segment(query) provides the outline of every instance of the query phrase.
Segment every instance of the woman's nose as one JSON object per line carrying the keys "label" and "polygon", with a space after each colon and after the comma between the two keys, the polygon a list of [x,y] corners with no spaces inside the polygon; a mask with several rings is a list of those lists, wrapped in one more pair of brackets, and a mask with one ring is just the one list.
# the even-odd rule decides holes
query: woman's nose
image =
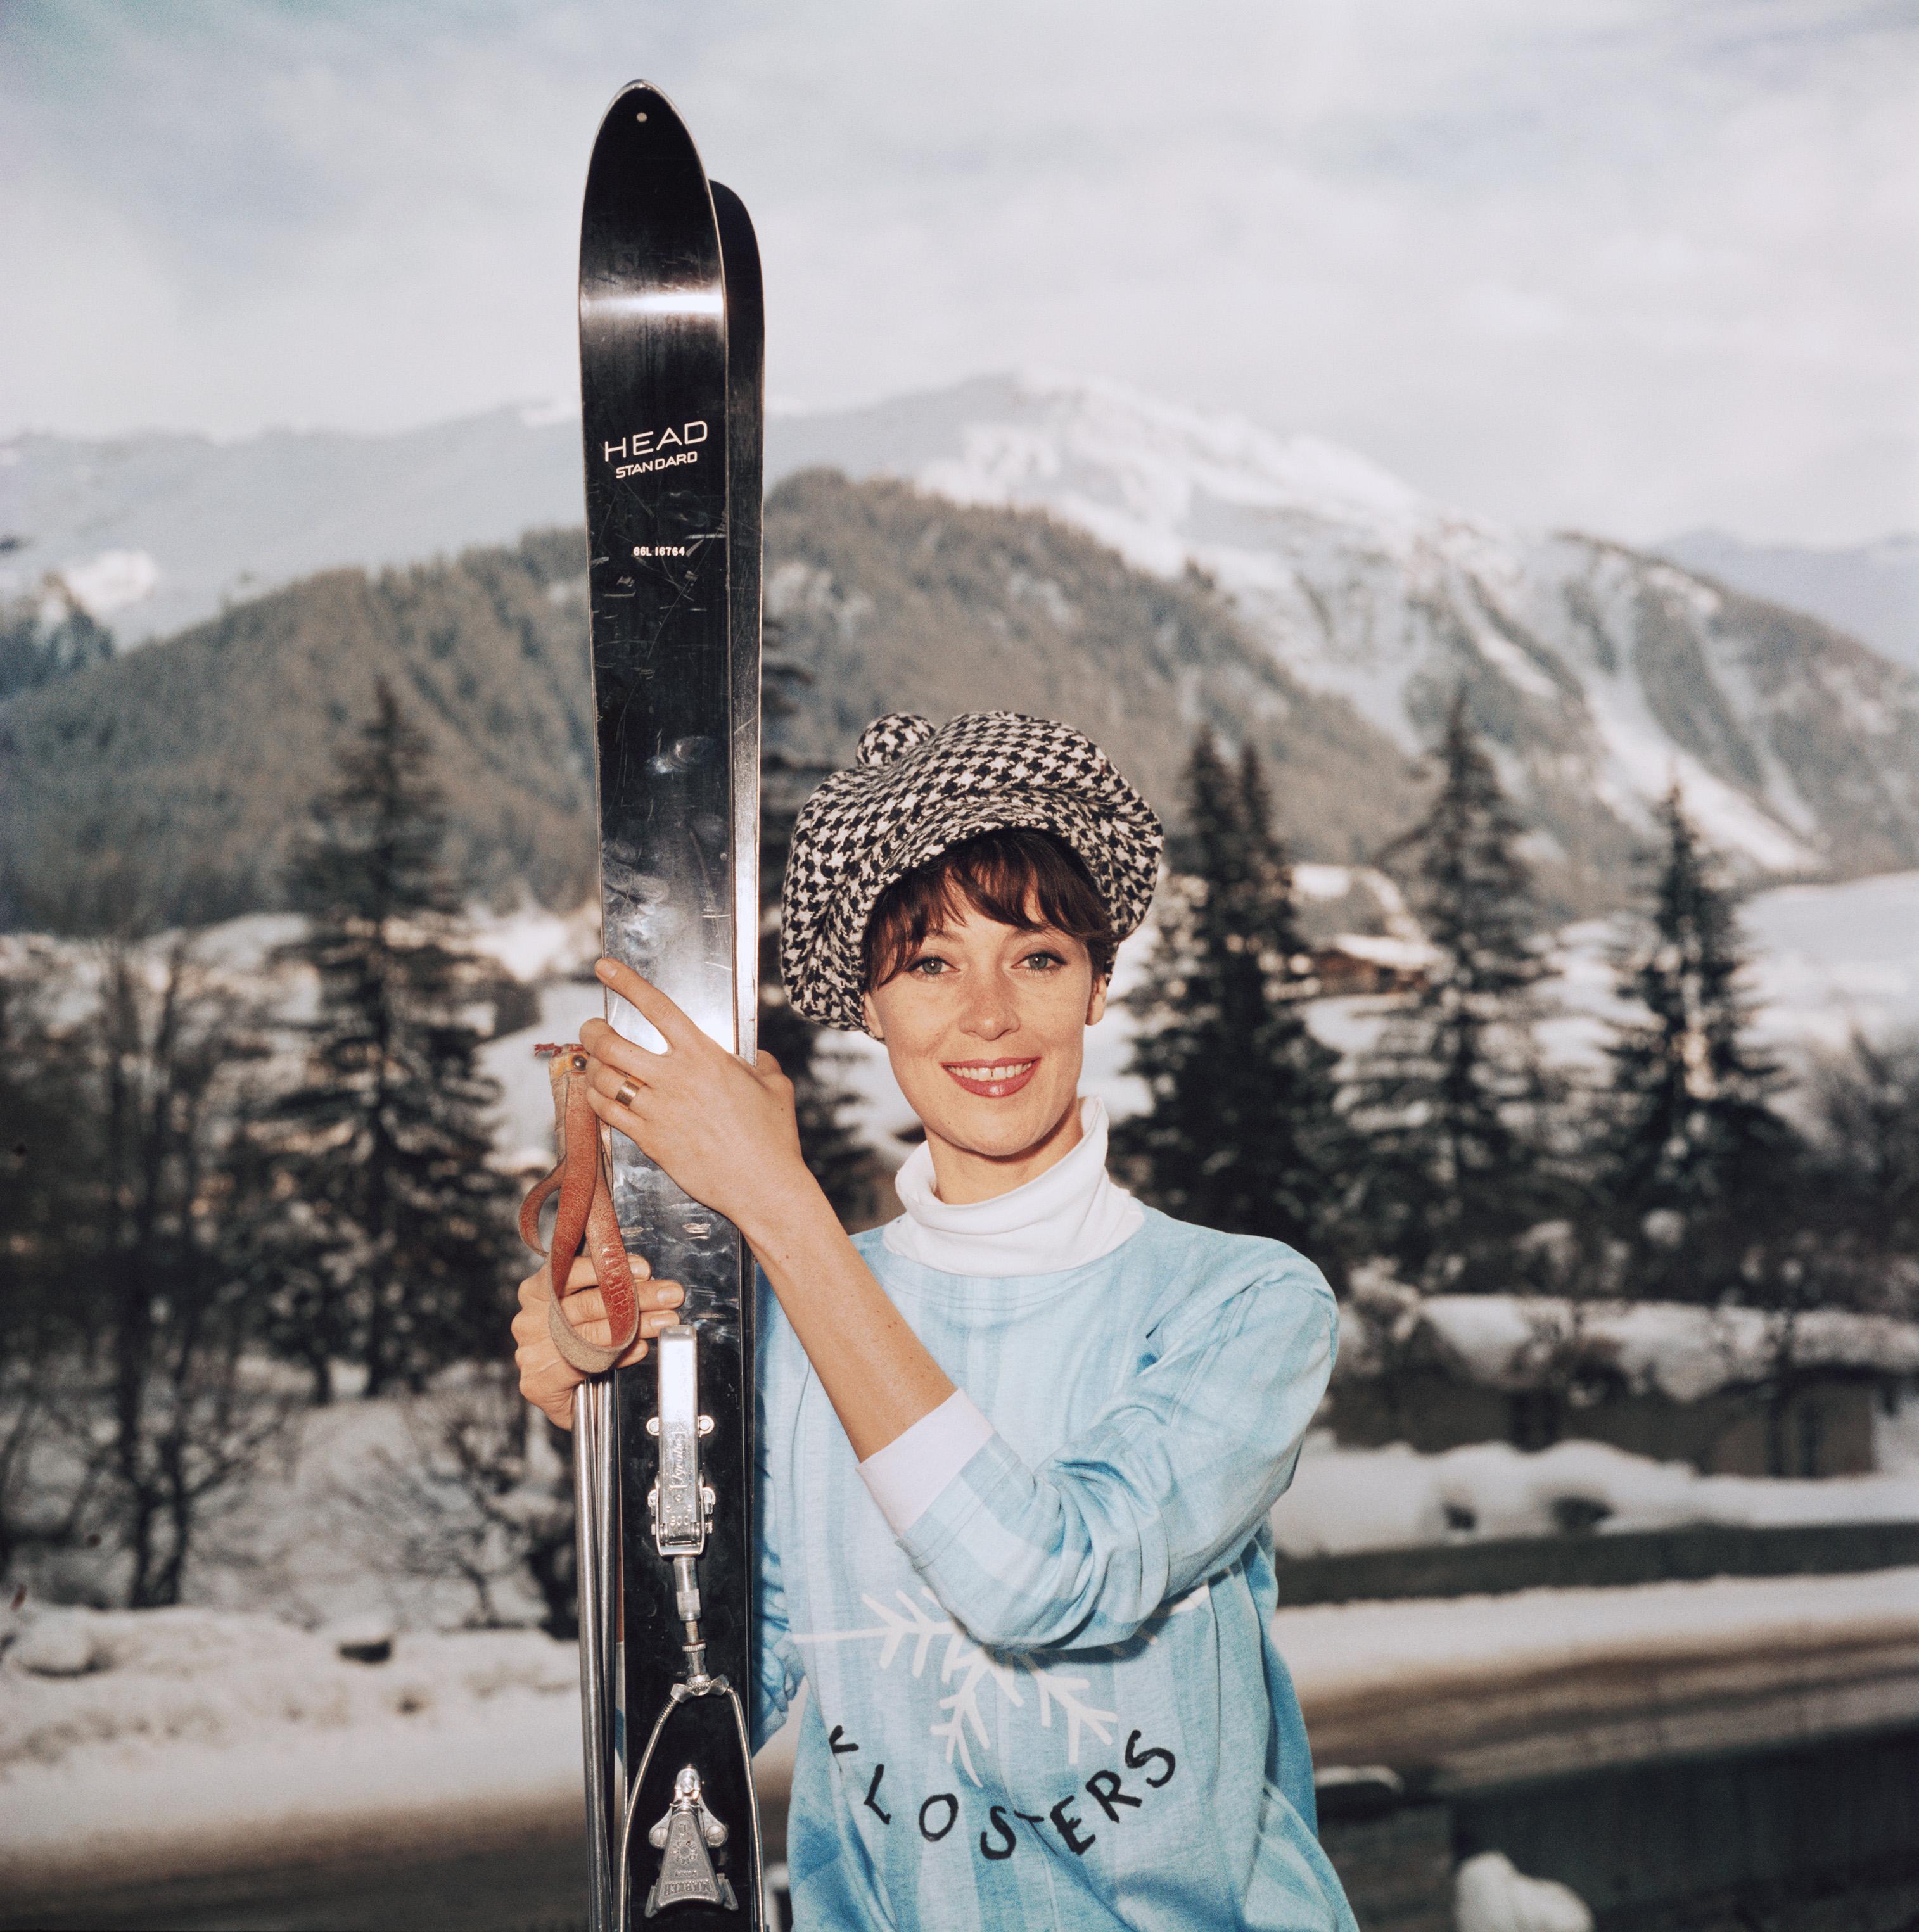
{"label": "woman's nose", "polygon": [[972,988],[961,1018],[962,1030],[984,1040],[997,1040],[1017,1028],[1019,1023],[1017,1009],[1011,990],[992,980]]}

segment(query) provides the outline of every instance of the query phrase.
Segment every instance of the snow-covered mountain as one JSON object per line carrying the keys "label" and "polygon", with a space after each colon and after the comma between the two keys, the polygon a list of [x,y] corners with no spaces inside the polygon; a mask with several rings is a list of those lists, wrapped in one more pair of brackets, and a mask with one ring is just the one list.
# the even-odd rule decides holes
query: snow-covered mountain
{"label": "snow-covered mountain", "polygon": [[1083,526],[1143,566],[1166,574],[1195,567],[1215,582],[1299,680],[1351,700],[1366,718],[1414,750],[1429,742],[1450,694],[1462,684],[1551,863],[1574,874],[1609,869],[1645,826],[1647,806],[1677,778],[1712,840],[1757,873],[1872,872],[1919,860],[1919,680],[1828,626],[1703,581],[1674,565],[1591,536],[1515,532],[1431,502],[1362,458],[1309,437],[1280,438],[1238,419],[1175,409],[1107,384],[994,377],[857,412],[788,418],[776,425],[778,466],[827,463],[857,476],[889,470],[960,501],[1038,508]]}
{"label": "snow-covered mountain", "polygon": [[1750,594],[1815,614],[1912,670],[1919,670],[1919,532],[1894,533],[1863,544],[1826,546],[1752,543],[1720,530],[1704,529],[1686,532],[1652,546],[1659,555]]}
{"label": "snow-covered mountain", "polygon": [[285,430],[226,442],[187,434],[146,433],[98,441],[28,432],[0,445],[0,598],[29,591],[56,574],[86,609],[128,644],[179,629],[236,602],[333,566],[404,565],[481,544],[512,542],[527,529],[581,521],[583,485],[578,418],[550,410],[509,408],[387,436]]}
{"label": "snow-covered mountain", "polygon": [[[860,477],[892,473],[962,502],[1038,509],[1083,527],[1156,574],[1204,573],[1297,680],[1352,700],[1367,720],[1411,751],[1430,743],[1445,704],[1462,684],[1535,834],[1539,856],[1576,900],[1581,880],[1614,877],[1647,827],[1648,804],[1677,778],[1712,839],[1755,874],[1855,874],[1919,865],[1919,680],[1835,629],[1596,536],[1515,532],[1432,502],[1362,458],[1308,437],[1281,438],[1235,418],[1182,410],[1106,383],[995,376],[859,410],[775,416],[770,428],[768,481],[822,464]],[[54,570],[128,642],[208,614],[222,602],[331,564],[400,562],[580,516],[577,426],[556,413],[510,410],[388,438],[281,433],[231,443],[156,435],[101,443],[29,435],[0,448],[2,570],[18,592]]]}

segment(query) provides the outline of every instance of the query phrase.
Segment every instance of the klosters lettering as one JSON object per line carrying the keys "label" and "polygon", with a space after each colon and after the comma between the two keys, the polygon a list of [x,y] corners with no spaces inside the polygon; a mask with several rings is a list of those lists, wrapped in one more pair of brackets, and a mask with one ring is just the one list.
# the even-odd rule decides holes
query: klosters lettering
{"label": "klosters lettering", "polygon": [[[1124,1825],[1127,1813],[1142,1809],[1147,1800],[1128,1789],[1120,1771],[1102,1766],[1044,1813],[1029,1814],[997,1802],[988,1805],[986,1826],[976,1833],[978,1856],[996,1863],[1012,1858],[1020,1846],[1014,1820],[1034,1827],[1034,1838],[1043,1850],[1053,1850],[1056,1843],[1075,1857],[1083,1858],[1099,1840],[1080,1809],[1083,1793],[1096,1804],[1110,1824]],[[1127,1770],[1142,1774],[1140,1782],[1152,1791],[1165,1787],[1176,1774],[1177,1760],[1172,1750],[1142,1743],[1142,1733],[1135,1729],[1125,1741],[1124,1758]],[[928,1844],[938,1844],[955,1832],[963,1814],[960,1794],[941,1790],[924,1798],[917,1811],[917,1828]],[[862,1804],[890,1828],[894,1814],[882,1807],[878,1798],[887,1766],[875,1763],[864,1792]],[[857,1754],[859,1744],[845,1736],[843,1726],[834,1726],[827,1738],[834,1756]]]}

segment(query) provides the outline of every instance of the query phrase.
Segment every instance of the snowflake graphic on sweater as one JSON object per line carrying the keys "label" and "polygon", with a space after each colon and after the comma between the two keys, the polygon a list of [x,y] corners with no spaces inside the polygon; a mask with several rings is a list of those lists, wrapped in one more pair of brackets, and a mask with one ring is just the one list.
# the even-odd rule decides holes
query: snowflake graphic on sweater
{"label": "snowflake graphic on sweater", "polygon": [[[883,1673],[908,1658],[911,1677],[923,1678],[935,1644],[944,1643],[938,1681],[953,1688],[938,1702],[942,1714],[929,1726],[931,1736],[944,1742],[946,1763],[957,1763],[976,1788],[984,1784],[972,1758],[969,1736],[984,1748],[991,1742],[981,1700],[990,1686],[1002,1706],[1036,1714],[1041,1729],[1053,1730],[1056,1712],[1065,1723],[1068,1762],[1077,1768],[1083,1734],[1089,1731],[1101,1744],[1111,1744],[1118,1714],[1086,1700],[1092,1679],[1044,1664],[1026,1654],[1002,1654],[984,1648],[947,1615],[930,1591],[922,1588],[923,1605],[902,1588],[896,1591],[896,1609],[864,1592],[860,1600],[880,1620],[876,1624],[848,1630],[793,1634],[793,1641],[801,1646],[878,1642],[878,1670]],[[1168,1616],[1191,1609],[1208,1594],[1203,1582],[1164,1612]]]}

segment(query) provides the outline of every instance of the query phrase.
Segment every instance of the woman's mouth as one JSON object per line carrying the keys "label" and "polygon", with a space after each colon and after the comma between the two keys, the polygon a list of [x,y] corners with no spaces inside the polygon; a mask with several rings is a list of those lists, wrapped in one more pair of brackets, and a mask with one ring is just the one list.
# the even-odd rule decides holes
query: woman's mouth
{"label": "woman's mouth", "polygon": [[944,1070],[967,1092],[984,1097],[1004,1098],[1019,1091],[1030,1080],[1038,1064],[1038,1057],[1027,1058],[964,1063],[942,1063]]}

